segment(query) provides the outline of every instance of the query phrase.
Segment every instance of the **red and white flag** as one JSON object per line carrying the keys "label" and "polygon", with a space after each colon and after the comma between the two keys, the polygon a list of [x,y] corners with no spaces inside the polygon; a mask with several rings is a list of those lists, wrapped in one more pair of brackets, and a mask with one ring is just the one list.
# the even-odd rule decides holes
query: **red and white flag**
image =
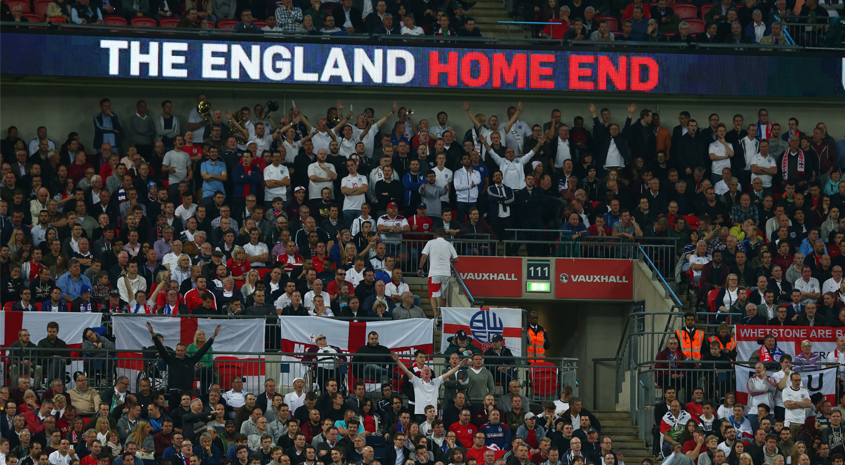
{"label": "red and white flag", "polygon": [[[258,356],[224,354],[231,352],[259,353],[264,351],[265,327],[265,319],[240,319],[224,320],[203,318],[121,315],[113,315],[113,326],[119,358],[125,359],[118,362],[118,374],[128,376],[134,390],[134,382],[139,371],[143,369],[144,363],[138,359],[142,358],[141,348],[154,346],[149,331],[146,326],[147,322],[151,323],[155,333],[164,336],[164,345],[172,349],[180,342],[189,345],[193,343],[197,330],[202,329],[210,340],[218,324],[223,326],[215,341],[212,348],[217,371],[221,374],[221,387],[228,388],[232,372],[245,377],[245,389],[251,392],[259,392],[263,391],[264,363],[258,363]],[[147,353],[145,357],[150,358],[155,356]]]}
{"label": "red and white flag", "polygon": [[523,310],[506,308],[457,308],[447,307],[441,309],[443,317],[443,336],[441,340],[441,352],[445,352],[450,343],[448,339],[454,336],[457,331],[464,330],[472,339],[472,344],[480,348],[484,352],[491,347],[491,341],[494,336],[499,335],[503,336],[505,346],[517,357],[522,357],[522,316]]}
{"label": "red and white flag", "polygon": [[[101,327],[103,316],[99,313],[34,312],[0,311],[0,346],[9,346],[14,342],[19,340],[18,333],[21,329],[27,329],[30,335],[30,341],[34,344],[47,337],[47,323],[56,322],[59,326],[58,338],[64,341],[72,349],[81,349],[83,331],[87,328]],[[73,379],[72,373],[83,370],[81,361],[74,361],[67,368],[66,384]],[[2,374],[9,372],[3,367],[0,371],[0,381],[5,382],[2,378]],[[79,360],[79,352],[71,352],[71,357]],[[70,382],[68,389],[72,389],[74,383]]]}
{"label": "red and white flag", "polygon": [[[429,354],[433,354],[433,342],[434,320],[426,319],[414,319],[387,321],[350,322],[320,317],[303,317],[286,318],[281,326],[282,351],[290,353],[304,353],[310,348],[316,347],[315,340],[320,333],[327,337],[327,345],[339,348],[343,354],[354,354],[358,349],[367,344],[368,333],[375,331],[379,336],[379,343],[395,352],[412,354],[417,350],[422,350]],[[283,356],[281,385],[291,385],[295,378],[305,378],[306,367],[301,363],[302,356]]]}

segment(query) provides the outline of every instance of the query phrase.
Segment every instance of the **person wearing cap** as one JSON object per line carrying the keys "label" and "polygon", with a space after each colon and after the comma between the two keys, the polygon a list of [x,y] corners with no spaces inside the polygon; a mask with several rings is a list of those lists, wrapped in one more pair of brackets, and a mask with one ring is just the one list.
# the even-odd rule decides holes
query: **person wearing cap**
{"label": "person wearing cap", "polygon": [[[496,334],[490,339],[491,347],[484,352],[484,356],[486,357],[489,364],[497,367],[493,373],[494,379],[499,384],[503,385],[508,384],[512,380],[517,380],[515,369],[516,362],[513,353],[506,347],[504,347],[504,337],[500,334]],[[519,384],[517,381],[517,393]]]}
{"label": "person wearing cap", "polygon": [[87,285],[83,285],[80,289],[80,296],[70,304],[70,311],[73,312],[85,313],[96,312],[98,311],[98,305],[91,300],[91,286]]}
{"label": "person wearing cap", "polygon": [[526,412],[523,416],[523,423],[516,431],[517,436],[522,437],[523,441],[531,447],[531,449],[541,449],[541,443],[546,437],[546,433],[545,428],[537,424],[537,416],[531,412]]}
{"label": "person wearing cap", "polygon": [[472,343],[473,338],[468,336],[465,330],[461,329],[455,333],[455,336],[448,338],[450,344],[444,353],[447,357],[453,353],[457,353],[462,358],[468,358],[475,354],[482,354],[481,349]]}
{"label": "person wearing cap", "polygon": [[[410,226],[405,218],[398,214],[398,204],[395,202],[389,202],[386,207],[387,213],[379,218],[377,222],[377,227],[380,237],[380,242],[386,245],[387,253],[395,257],[403,252],[404,248],[401,242],[402,236],[402,232],[410,232]],[[385,167],[386,171],[390,167]]]}
{"label": "person wearing cap", "polygon": [[683,450],[686,455],[698,464],[698,458],[701,453],[705,453],[707,450],[705,439],[705,432],[702,426],[697,426],[693,432],[693,439],[686,441],[683,445]]}

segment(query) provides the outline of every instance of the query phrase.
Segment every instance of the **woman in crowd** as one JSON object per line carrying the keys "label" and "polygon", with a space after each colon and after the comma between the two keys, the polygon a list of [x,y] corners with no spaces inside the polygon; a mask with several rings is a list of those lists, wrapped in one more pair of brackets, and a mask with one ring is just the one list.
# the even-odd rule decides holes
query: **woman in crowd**
{"label": "woman in crowd", "polygon": [[[214,364],[213,347],[210,347],[197,364],[196,374],[200,377],[201,393],[208,393],[208,386],[213,383],[214,377]],[[195,333],[192,344],[188,345],[188,356],[200,351],[208,341],[207,335],[204,330],[198,329]]]}
{"label": "woman in crowd", "polygon": [[801,353],[797,354],[793,361],[793,369],[796,371],[811,371],[820,369],[821,356],[817,353],[813,352],[812,342],[806,339],[801,342]]}

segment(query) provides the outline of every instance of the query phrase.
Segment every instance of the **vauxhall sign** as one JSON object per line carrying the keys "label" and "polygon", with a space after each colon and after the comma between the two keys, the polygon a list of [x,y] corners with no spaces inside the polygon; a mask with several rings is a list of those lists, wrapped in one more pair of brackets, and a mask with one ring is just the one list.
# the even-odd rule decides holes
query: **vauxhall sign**
{"label": "vauxhall sign", "polygon": [[557,280],[555,284],[555,297],[563,299],[594,300],[633,300],[633,264],[631,260],[581,259],[568,259],[560,258],[555,261],[555,269],[557,276]]}

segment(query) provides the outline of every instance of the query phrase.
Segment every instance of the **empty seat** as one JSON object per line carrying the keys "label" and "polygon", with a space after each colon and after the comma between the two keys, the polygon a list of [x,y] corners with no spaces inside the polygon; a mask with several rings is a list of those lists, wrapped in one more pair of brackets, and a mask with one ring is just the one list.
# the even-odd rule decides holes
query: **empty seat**
{"label": "empty seat", "polygon": [[684,20],[690,25],[690,34],[698,34],[704,32],[705,28],[705,21],[700,19],[688,19]]}
{"label": "empty seat", "polygon": [[222,19],[218,21],[217,26],[218,29],[234,29],[234,28],[238,23],[238,21],[231,19]]}
{"label": "empty seat", "polygon": [[131,25],[137,27],[157,27],[157,23],[153,18],[143,17],[133,17],[131,20]]}
{"label": "empty seat", "polygon": [[163,27],[176,27],[177,25],[181,20],[181,18],[171,17],[167,17],[169,18],[162,18],[160,21],[160,26]]}
{"label": "empty seat", "polygon": [[704,16],[715,5],[712,3],[703,3],[701,6],[701,13],[702,19]]}
{"label": "empty seat", "polygon": [[105,25],[128,26],[126,19],[124,17],[116,15],[108,15],[104,17],[103,24]]}
{"label": "empty seat", "polygon": [[673,8],[674,12],[680,16],[678,17],[682,20],[689,18],[698,18],[698,10],[695,4],[689,3],[676,3]]}

